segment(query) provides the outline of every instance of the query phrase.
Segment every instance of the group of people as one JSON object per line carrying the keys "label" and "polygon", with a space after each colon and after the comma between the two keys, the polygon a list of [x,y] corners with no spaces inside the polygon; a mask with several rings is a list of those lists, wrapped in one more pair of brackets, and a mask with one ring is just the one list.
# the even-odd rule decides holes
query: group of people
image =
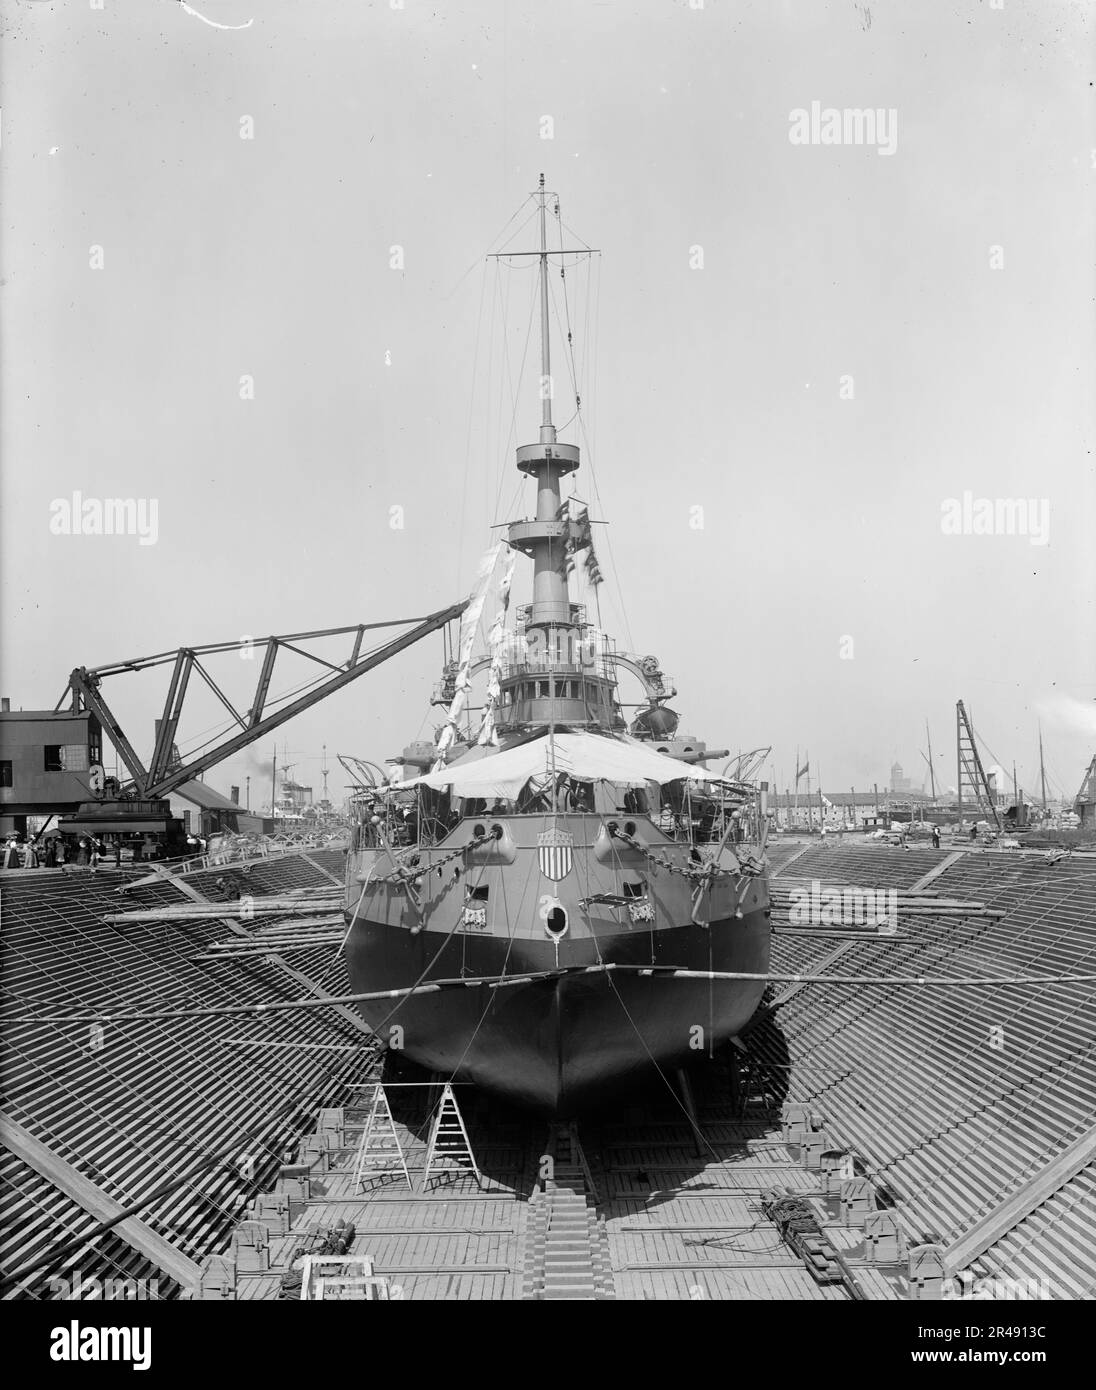
{"label": "group of people", "polygon": [[6,870],[43,868],[54,869],[70,864],[90,867],[94,872],[101,862],[112,853],[115,867],[120,867],[122,842],[120,836],[115,836],[109,849],[99,837],[82,835],[74,843],[57,832],[43,837],[24,838],[17,835],[11,835],[4,846],[0,867]]}

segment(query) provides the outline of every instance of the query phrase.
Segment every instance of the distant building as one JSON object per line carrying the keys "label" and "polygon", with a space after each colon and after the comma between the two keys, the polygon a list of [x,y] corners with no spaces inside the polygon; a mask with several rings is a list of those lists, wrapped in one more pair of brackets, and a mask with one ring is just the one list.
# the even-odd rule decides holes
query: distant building
{"label": "distant building", "polygon": [[235,833],[258,828],[262,818],[250,816],[240,808],[237,802],[226,797],[198,779],[192,779],[183,783],[168,795],[172,817],[180,819],[188,833],[205,837],[224,831]]}
{"label": "distant building", "polygon": [[893,793],[899,793],[907,795],[914,790],[911,779],[903,775],[902,765],[897,761],[892,764],[890,771],[890,785],[889,790]]}
{"label": "distant building", "polygon": [[770,795],[770,807],[776,810],[780,824],[785,825],[796,820],[804,824],[819,820],[820,804],[827,824],[862,825],[875,820],[877,801],[873,792],[844,792],[822,793],[821,804],[818,790],[813,790],[809,799],[805,791],[801,791],[797,799],[794,793],[787,792]]}

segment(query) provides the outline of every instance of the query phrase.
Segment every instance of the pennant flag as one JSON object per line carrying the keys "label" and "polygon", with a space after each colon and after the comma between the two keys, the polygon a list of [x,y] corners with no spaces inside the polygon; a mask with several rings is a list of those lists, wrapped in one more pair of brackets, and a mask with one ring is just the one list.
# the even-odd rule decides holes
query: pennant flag
{"label": "pennant flag", "polygon": [[563,502],[557,511],[556,519],[566,523],[562,551],[557,571],[565,577],[570,577],[575,568],[575,557],[578,552],[585,551],[584,566],[588,582],[595,586],[601,584],[604,578],[597,560],[592,537],[592,528],[587,505],[572,498]]}

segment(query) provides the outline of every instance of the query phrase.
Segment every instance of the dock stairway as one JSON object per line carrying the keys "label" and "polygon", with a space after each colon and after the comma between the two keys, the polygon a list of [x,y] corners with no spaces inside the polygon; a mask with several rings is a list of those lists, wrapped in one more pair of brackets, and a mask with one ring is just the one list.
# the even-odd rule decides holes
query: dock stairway
{"label": "dock stairway", "polygon": [[574,1123],[551,1124],[545,1152],[540,1161],[540,1180],[531,1206],[529,1242],[527,1246],[523,1298],[535,1300],[578,1299],[591,1300],[614,1297],[605,1232],[596,1212],[597,1190]]}

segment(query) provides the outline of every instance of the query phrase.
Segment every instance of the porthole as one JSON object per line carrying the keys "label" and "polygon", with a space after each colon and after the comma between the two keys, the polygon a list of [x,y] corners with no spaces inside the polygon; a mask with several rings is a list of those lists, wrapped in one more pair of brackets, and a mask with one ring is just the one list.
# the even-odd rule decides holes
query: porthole
{"label": "porthole", "polygon": [[474,839],[480,840],[486,837],[486,828],[481,824],[476,824],[472,831]]}
{"label": "porthole", "polygon": [[545,929],[552,938],[558,940],[562,938],[568,931],[568,919],[566,909],[557,903],[548,911],[545,921]]}

